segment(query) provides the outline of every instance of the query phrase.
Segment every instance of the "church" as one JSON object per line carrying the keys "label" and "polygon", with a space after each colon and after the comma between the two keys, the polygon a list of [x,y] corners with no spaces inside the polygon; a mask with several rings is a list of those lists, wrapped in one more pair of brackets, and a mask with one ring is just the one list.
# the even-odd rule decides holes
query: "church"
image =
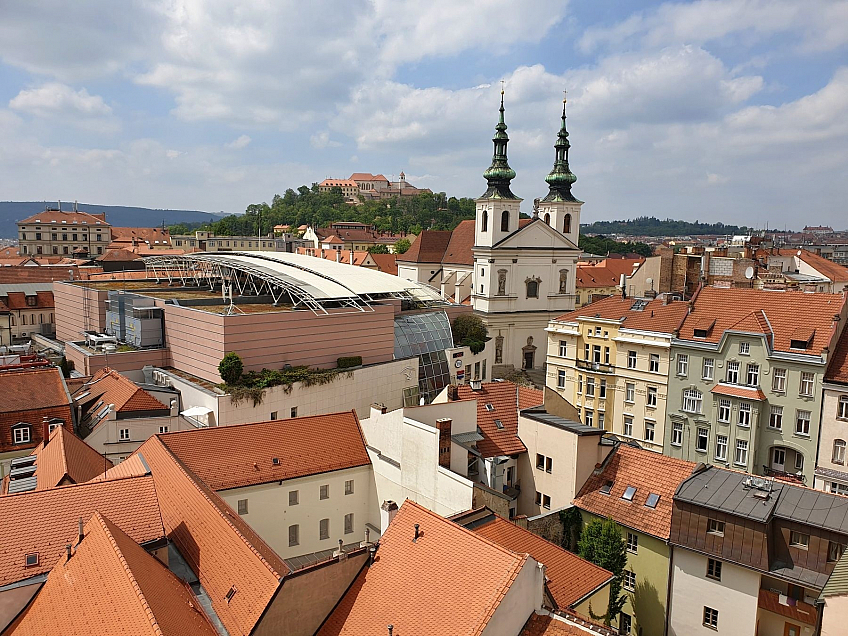
{"label": "church", "polygon": [[406,254],[398,256],[398,275],[438,287],[446,298],[471,305],[487,326],[493,349],[494,372],[516,369],[538,369],[544,367],[547,345],[546,329],[550,320],[575,308],[575,267],[581,251],[578,247],[581,202],[570,191],[577,177],[569,169],[569,144],[564,100],[560,128],[554,148],[556,152],[553,168],[546,178],[549,193],[535,201],[531,217],[520,217],[521,199],[512,193],[510,185],[516,174],[509,165],[507,155],[508,137],[502,91],[498,122],[493,139],[494,151],[491,164],[484,174],[488,188],[476,201],[476,219],[462,222],[452,231],[423,231]]}

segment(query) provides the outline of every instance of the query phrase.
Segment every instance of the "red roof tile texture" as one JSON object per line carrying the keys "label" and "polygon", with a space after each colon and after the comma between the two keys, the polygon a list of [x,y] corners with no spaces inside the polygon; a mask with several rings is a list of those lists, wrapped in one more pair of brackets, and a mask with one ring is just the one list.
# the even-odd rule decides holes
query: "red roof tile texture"
{"label": "red roof tile texture", "polygon": [[396,261],[399,254],[371,254],[371,258],[377,265],[379,271],[393,275],[397,275],[398,270]]}
{"label": "red roof tile texture", "polygon": [[[53,366],[35,368],[0,371],[0,452],[4,452],[34,448],[44,440],[46,433],[44,418],[56,419],[68,424],[72,423],[71,403],[59,370]],[[30,442],[16,445],[12,428],[21,423],[30,425]],[[38,387],[38,391],[33,391],[33,387]]]}
{"label": "red roof tile texture", "polygon": [[544,393],[542,390],[536,389],[530,387],[518,386],[518,405],[520,410],[538,406],[544,404]]}
{"label": "red roof tile texture", "polygon": [[398,255],[397,262],[441,263],[447,247],[450,242],[452,233],[450,231],[426,230],[421,232],[417,238],[413,241],[409,250],[403,254]]}
{"label": "red roof tile texture", "polygon": [[[11,267],[4,267],[0,268],[0,284],[15,284],[48,282],[69,280],[72,275],[74,279],[80,279],[80,269],[75,265],[68,266],[43,266],[35,267],[31,266]],[[103,271],[99,267],[96,271]]]}
{"label": "red roof tile texture", "polygon": [[534,613],[530,618],[518,636],[585,636],[589,634],[605,633],[600,631],[585,629],[578,626],[553,617]]}
{"label": "red roof tile texture", "polygon": [[18,311],[23,310],[30,311],[42,309],[43,310],[53,310],[55,306],[54,299],[52,291],[38,291],[35,295],[35,299],[34,304],[30,304],[29,300],[33,295],[17,291],[9,291],[0,295],[0,308],[8,310]]}
{"label": "red roof tile texture", "polygon": [[54,566],[46,582],[25,612],[15,623],[9,633],[17,636],[88,636],[92,634],[130,634],[214,636],[216,631],[204,614],[191,589],[118,527],[96,511],[84,528],[84,537],[69,560],[62,556]]}
{"label": "red roof tile texture", "polygon": [[364,438],[354,411],[267,422],[184,431],[161,435],[161,441],[186,467],[215,491],[370,465]]}
{"label": "red roof tile texture", "polygon": [[637,306],[637,299],[631,298],[622,298],[619,294],[595,302],[563,315],[555,319],[560,322],[573,322],[582,317],[590,319],[597,317],[610,320],[619,320],[623,328],[672,334],[677,330],[687,314],[688,308],[688,303],[673,301],[664,304],[664,299],[660,298],[649,301],[640,311],[632,308]]}
{"label": "red roof tile texture", "polygon": [[[66,543],[76,543],[79,518],[88,519],[96,510],[114,520],[138,543],[157,540],[165,535],[153,480],[150,476],[95,483],[72,485],[46,490],[0,496],[0,543],[4,548],[0,553],[0,586],[48,572],[64,552]],[[27,567],[25,558],[30,553],[38,554],[38,565]]]}
{"label": "red roof tile texture", "polygon": [[[289,571],[284,562],[218,495],[187,470],[168,450],[157,435],[147,440],[136,452],[143,456],[151,470],[152,478],[155,482],[162,519],[168,538],[173,541],[209,596],[214,610],[231,635],[252,633],[279,587],[281,577]],[[225,596],[234,585],[237,591],[228,602]],[[125,479],[102,484],[122,483]]]}
{"label": "red roof tile texture", "polygon": [[559,608],[567,608],[582,600],[614,578],[612,573],[578,556],[507,520],[495,515],[492,521],[474,528],[474,532],[516,553],[528,553],[538,562],[546,566],[546,574],[550,593]]}
{"label": "red roof tile texture", "polygon": [[142,476],[150,473],[149,469],[144,463],[143,456],[139,453],[135,453],[123,461],[109,468],[104,472],[100,473],[88,481],[94,482]]}
{"label": "red roof tile texture", "polygon": [[[483,382],[479,391],[473,391],[469,385],[458,385],[458,400],[477,399],[477,425],[484,439],[477,442],[477,447],[483,457],[490,457],[516,454],[526,452],[526,448],[518,435],[519,388],[511,382]],[[525,398],[531,402],[536,401],[526,397],[532,394],[525,392]],[[528,406],[538,406],[543,400],[536,403]],[[492,409],[488,409],[486,405],[491,405]]]}
{"label": "red roof tile texture", "polygon": [[620,275],[605,266],[597,265],[578,265],[576,269],[576,275],[575,284],[578,289],[591,288],[603,288],[614,287],[618,285],[620,281]]}
{"label": "red roof tile texture", "polygon": [[112,462],[104,457],[69,430],[71,423],[58,427],[53,430],[47,443],[39,446],[34,452],[37,457],[36,464],[37,490],[54,488],[60,485],[86,482],[100,475],[113,466]]}
{"label": "red roof tile texture", "polygon": [[750,388],[734,385],[730,385],[718,383],[711,389],[711,393],[716,394],[758,401],[762,401],[766,399],[765,395],[759,388]]}
{"label": "red roof tile texture", "polygon": [[[682,339],[718,343],[725,331],[731,329],[761,333],[763,320],[755,315],[761,310],[770,329],[774,333],[772,346],[775,351],[803,353],[790,347],[792,335],[800,325],[816,330],[809,346],[802,352],[810,355],[820,355],[825,347],[829,346],[834,327],[833,316],[841,311],[844,300],[842,294],[787,292],[746,289],[705,287],[700,290],[694,301],[693,311],[688,315],[681,328],[679,337]],[[705,319],[717,321],[705,338],[694,338],[694,326]],[[742,328],[737,327],[743,319]]]}
{"label": "red roof tile texture", "polygon": [[473,256],[472,251],[475,241],[475,220],[463,220],[451,232],[450,240],[441,261],[446,264],[455,264],[473,266]]}
{"label": "red roof tile texture", "polygon": [[834,282],[844,282],[848,281],[848,268],[847,268],[810,251],[803,249],[780,249],[779,251],[781,256],[795,256],[805,263],[830,280]]}
{"label": "red roof tile texture", "polygon": [[[477,635],[481,634],[526,561],[526,555],[520,556],[477,535],[443,518],[408,499],[400,509],[382,538],[374,563],[362,571],[318,632],[318,636],[356,635],[384,632],[386,624],[393,624],[395,634],[458,634]],[[421,536],[413,543],[414,523],[420,524]]]}
{"label": "red roof tile texture", "polygon": [[828,368],[825,377],[827,381],[843,384],[848,384],[848,329],[843,329],[842,333],[829,362]]}
{"label": "red roof tile texture", "polygon": [[[691,462],[669,457],[650,451],[635,448],[622,444],[612,451],[600,471],[589,477],[574,500],[574,505],[600,517],[610,517],[620,524],[659,538],[668,539],[670,534],[673,495],[678,485],[690,475],[696,464]],[[659,495],[659,500],[655,508],[649,508],[645,504],[650,492]],[[628,486],[636,487],[636,492],[631,502],[621,498]],[[601,489],[609,481],[613,482],[610,494],[602,494]]]}
{"label": "red roof tile texture", "polygon": [[[108,367],[104,367],[95,373],[90,381],[75,391],[74,397],[79,402],[87,404],[95,404],[101,401],[105,404],[115,404],[115,412],[122,413],[144,411],[161,411],[169,408],[146,391],[138,386],[127,377]],[[84,393],[90,394],[81,398]]]}
{"label": "red roof tile texture", "polygon": [[38,222],[43,223],[54,223],[68,225],[94,225],[102,227],[110,226],[100,217],[84,212],[66,212],[55,210],[46,210],[26,218],[18,222],[18,224],[30,224]]}

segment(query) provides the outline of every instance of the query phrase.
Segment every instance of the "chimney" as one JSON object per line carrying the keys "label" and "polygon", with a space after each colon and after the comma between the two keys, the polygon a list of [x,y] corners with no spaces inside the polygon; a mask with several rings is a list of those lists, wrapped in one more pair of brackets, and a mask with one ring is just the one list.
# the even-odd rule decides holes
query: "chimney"
{"label": "chimney", "polygon": [[441,418],[436,420],[436,427],[439,432],[439,451],[438,460],[439,466],[450,469],[451,447],[451,436],[452,418]]}
{"label": "chimney", "polygon": [[387,629],[388,627],[388,636],[393,636],[393,630],[394,626],[392,624],[388,624]]}
{"label": "chimney", "polygon": [[414,525],[414,535],[413,542],[417,542],[417,541],[420,536],[420,526],[417,522]]}
{"label": "chimney", "polygon": [[70,544],[66,544],[65,549],[66,547],[66,562],[67,562],[71,559],[72,553],[72,545]]}
{"label": "chimney", "polygon": [[397,503],[391,500],[385,500],[381,506],[381,535],[385,533],[386,530],[398,512],[398,507]]}
{"label": "chimney", "polygon": [[84,524],[83,519],[81,516],[78,521],[78,544],[81,543],[84,538]]}
{"label": "chimney", "polygon": [[354,251],[352,250],[350,250],[349,257],[349,264],[353,265],[354,263]]}
{"label": "chimney", "polygon": [[47,416],[44,415],[42,425],[43,429],[42,432],[43,442],[45,447],[49,441],[50,434],[49,427],[49,421]]}
{"label": "chimney", "polygon": [[335,250],[336,262],[339,262],[340,260],[340,250]]}

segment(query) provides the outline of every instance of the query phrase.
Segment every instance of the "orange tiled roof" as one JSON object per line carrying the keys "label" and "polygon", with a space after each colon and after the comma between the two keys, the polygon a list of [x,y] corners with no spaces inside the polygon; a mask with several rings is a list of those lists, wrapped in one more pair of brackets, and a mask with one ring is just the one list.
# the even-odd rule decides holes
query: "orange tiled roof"
{"label": "orange tiled roof", "polygon": [[145,463],[143,457],[140,453],[135,453],[123,461],[111,467],[89,480],[92,482],[141,476],[150,474],[150,470]]}
{"label": "orange tiled roof", "polygon": [[423,230],[412,243],[410,249],[403,254],[398,255],[397,261],[402,262],[435,263],[441,263],[451,239],[452,231],[430,230]]}
{"label": "orange tiled roof", "polygon": [[587,288],[605,288],[618,286],[620,281],[620,275],[605,266],[597,265],[578,265],[576,269],[576,277],[575,281],[576,287],[580,289]]}
{"label": "orange tiled roof", "polygon": [[837,344],[831,357],[825,377],[827,381],[843,384],[848,384],[848,329],[843,329],[841,336]]}
{"label": "orange tiled roof", "polygon": [[[118,372],[108,367],[103,367],[92,376],[91,380],[75,391],[74,398],[79,402],[87,404],[96,404],[102,401],[105,404],[115,404],[115,412],[155,411],[169,408],[149,393]],[[85,392],[89,394],[82,397]]]}
{"label": "orange tiled roof", "polygon": [[32,296],[32,294],[27,294],[21,291],[10,291],[0,294],[0,298],[5,306],[11,310],[22,310],[53,309],[55,305],[52,291],[38,291],[36,294],[36,305],[29,305],[27,302],[27,296]]}
{"label": "orange tiled roof", "polygon": [[41,445],[32,453],[37,456],[36,465],[37,490],[45,490],[69,483],[85,483],[113,466],[112,462],[102,456],[65,426],[61,425],[55,428],[46,444]]}
{"label": "orange tiled roof", "polygon": [[544,391],[533,388],[518,385],[518,406],[520,410],[542,405],[544,404]]}
{"label": "orange tiled roof", "polygon": [[381,174],[375,175],[368,173],[354,173],[348,178],[352,181],[384,181],[388,183],[388,179]]}
{"label": "orange tiled roof", "polygon": [[453,264],[457,264],[473,266],[473,256],[472,251],[475,241],[475,220],[465,220],[460,222],[457,226],[451,233],[450,239],[442,259],[442,263]]}
{"label": "orange tiled roof", "polygon": [[780,256],[793,256],[798,258],[805,263],[833,282],[844,282],[848,281],[848,268],[847,268],[810,251],[805,249],[788,249],[784,248],[779,250]]}
{"label": "orange tiled roof", "polygon": [[491,521],[474,527],[474,532],[516,553],[527,553],[540,563],[545,564],[548,580],[548,588],[558,607],[567,608],[582,600],[611,580],[614,574],[584,559],[497,515],[492,515]]}
{"label": "orange tiled roof", "polygon": [[[149,467],[156,486],[161,514],[167,536],[172,540],[208,594],[215,612],[231,634],[250,634],[276,593],[283,575],[289,571],[282,559],[213,491],[181,464],[168,450],[157,435],[143,443],[137,453],[142,454]],[[233,585],[237,591],[228,603],[226,596]],[[121,483],[128,480],[117,480],[103,484]]]}
{"label": "orange tiled roof", "polygon": [[644,257],[634,258],[612,258],[608,257],[599,262],[598,265],[604,267],[613,273],[618,277],[617,283],[620,282],[620,276],[622,273],[629,276],[633,273],[634,266],[642,263],[646,260]]}
{"label": "orange tiled roof", "polygon": [[[29,266],[18,266],[4,267],[0,268],[0,284],[14,284],[47,282],[69,280],[72,271],[74,279],[80,279],[80,271],[77,265],[71,265],[62,267],[46,266],[41,266],[37,267]],[[102,271],[98,267],[96,271]]]}
{"label": "orange tiled roof", "polygon": [[611,634],[616,633],[612,629],[606,630],[593,625],[593,629],[581,627],[571,622],[567,622],[563,619],[546,615],[533,613],[518,636],[585,636],[588,634]]}
{"label": "orange tiled roof", "polygon": [[[479,391],[473,391],[469,385],[458,385],[458,400],[477,399],[477,425],[484,439],[477,442],[477,447],[483,457],[516,454],[526,452],[526,448],[518,436],[519,391],[517,386],[510,382],[483,382]],[[486,409],[487,404],[493,405],[493,410]],[[541,399],[534,407],[542,403]],[[499,427],[496,420],[503,425]],[[525,396],[531,395],[524,392]]]}
{"label": "orange tiled roof", "polygon": [[398,271],[397,264],[397,254],[392,253],[390,254],[372,254],[370,255],[372,259],[377,265],[379,271],[393,275],[397,275]]}
{"label": "orange tiled roof", "polygon": [[[650,451],[635,448],[622,444],[612,451],[599,470],[592,474],[583,486],[574,501],[575,506],[601,517],[610,517],[620,524],[659,538],[668,539],[670,534],[673,496],[678,485],[689,476],[696,464],[691,462],[669,457]],[[645,506],[649,493],[657,493],[660,497],[655,509]],[[629,485],[637,488],[632,501],[624,500],[622,496]],[[600,490],[608,480],[614,482],[609,495],[603,494]]]}
{"label": "orange tiled roof", "polygon": [[597,317],[610,320],[619,320],[623,328],[634,329],[663,333],[674,333],[687,315],[688,303],[672,301],[665,305],[662,298],[650,300],[640,311],[632,309],[638,299],[630,298],[623,298],[617,294],[597,301],[556,318],[557,322],[573,322],[582,317],[591,319]]}
{"label": "orange tiled roof", "polygon": [[[19,411],[31,411],[46,407],[68,405],[70,401],[59,369],[55,367],[40,368],[0,372],[0,413]],[[38,391],[32,391],[33,387],[38,387]]]}
{"label": "orange tiled roof", "polygon": [[[810,346],[804,353],[811,355],[820,355],[823,349],[829,345],[833,330],[833,316],[841,310],[844,299],[841,294],[809,293],[794,291],[773,291],[750,289],[705,287],[701,289],[694,300],[693,310],[683,323],[678,336],[682,339],[718,343],[726,329],[744,330],[755,329],[754,333],[761,333],[761,320],[755,316],[756,324],[752,320],[751,314],[761,310],[773,334],[772,348],[777,351],[790,352],[790,342],[796,329],[802,325],[815,331]],[[707,319],[716,321],[706,338],[694,338],[695,325]],[[741,325],[744,329],[736,327],[744,320]]]}
{"label": "orange tiled roof", "polygon": [[[384,632],[386,624],[392,624],[396,634],[481,634],[526,561],[526,555],[520,556],[408,500],[403,504],[380,541],[380,546],[374,564],[363,569],[318,632],[318,636],[357,635]],[[420,524],[421,537],[413,543],[414,523]]]}
{"label": "orange tiled roof", "polygon": [[711,393],[758,401],[762,401],[767,398],[759,388],[750,387],[746,387],[721,383],[717,383],[711,390]]}
{"label": "orange tiled roof", "polygon": [[[337,413],[258,423],[200,429],[160,435],[162,443],[190,470],[215,491],[323,473],[370,464],[363,436],[354,410]],[[275,466],[274,458],[279,460]]]}
{"label": "orange tiled roof", "polygon": [[[0,552],[0,586],[26,579],[47,572],[64,553],[66,543],[76,543],[79,518],[87,519],[96,511],[108,516],[125,529],[136,543],[143,543],[163,538],[165,534],[153,479],[149,476],[94,483],[77,484],[46,490],[0,496],[0,544],[5,547]],[[38,565],[27,567],[25,558],[30,553],[38,554]]]}
{"label": "orange tiled roof", "polygon": [[46,210],[26,218],[16,223],[20,224],[32,224],[38,222],[47,224],[52,223],[60,224],[64,221],[64,225],[95,225],[101,227],[110,227],[110,225],[103,219],[88,213],[82,212],[69,212],[54,210]]}
{"label": "orange tiled roof", "polygon": [[131,634],[213,636],[217,633],[203,612],[199,602],[187,585],[170,572],[168,568],[138,545],[121,529],[96,511],[84,527],[84,537],[69,560],[64,556],[56,562],[46,582],[32,602],[15,622],[10,631],[14,636],[83,636],[120,633]]}
{"label": "orange tiled roof", "polygon": [[134,241],[142,243],[148,243],[152,247],[157,245],[161,246],[165,245],[170,246],[171,242],[170,233],[168,229],[156,228],[134,227],[120,227],[116,226],[112,228],[112,243],[128,243],[132,244]]}

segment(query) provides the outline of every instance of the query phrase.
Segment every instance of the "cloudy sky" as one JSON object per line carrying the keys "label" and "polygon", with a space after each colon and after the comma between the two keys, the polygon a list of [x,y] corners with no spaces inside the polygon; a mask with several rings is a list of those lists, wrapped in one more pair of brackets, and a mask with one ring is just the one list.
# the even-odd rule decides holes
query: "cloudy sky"
{"label": "cloudy sky", "polygon": [[301,0],[78,0],[2,0],[0,12],[0,200],[77,199],[84,202],[236,212],[294,186],[361,171],[397,175],[402,169],[413,184],[458,196],[478,196],[486,189],[481,174],[489,162],[501,80],[505,81],[510,164],[519,173],[513,187],[529,212],[533,199],[547,192],[543,179],[551,164],[563,89],[568,88],[572,168],[579,178],[574,192],[586,202],[583,221],[644,215],[777,226],[822,223],[848,228],[848,2],[835,0],[703,0],[691,3],[624,3],[611,0],[348,0],[308,2]]}

